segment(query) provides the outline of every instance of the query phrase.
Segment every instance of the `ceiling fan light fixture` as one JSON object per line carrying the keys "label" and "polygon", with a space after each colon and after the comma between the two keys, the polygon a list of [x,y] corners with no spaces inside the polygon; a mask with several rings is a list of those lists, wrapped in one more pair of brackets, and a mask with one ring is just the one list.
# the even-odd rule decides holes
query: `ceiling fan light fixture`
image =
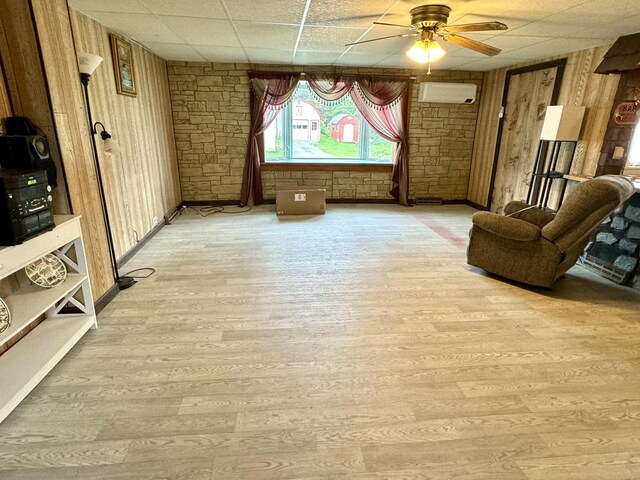
{"label": "ceiling fan light fixture", "polygon": [[405,53],[409,58],[419,63],[430,63],[439,60],[445,55],[445,51],[441,47],[436,40],[419,40]]}

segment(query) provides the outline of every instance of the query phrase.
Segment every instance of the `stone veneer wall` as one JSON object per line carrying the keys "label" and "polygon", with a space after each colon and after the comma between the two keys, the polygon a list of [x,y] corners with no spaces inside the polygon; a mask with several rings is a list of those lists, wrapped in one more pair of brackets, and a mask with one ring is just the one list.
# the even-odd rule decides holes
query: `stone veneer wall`
{"label": "stone veneer wall", "polygon": [[[413,87],[410,120],[410,198],[428,197],[449,200],[465,200],[479,103],[469,105],[417,103],[419,81],[430,81],[476,83],[480,90],[483,72],[437,71],[428,77],[420,70],[323,67],[297,67],[278,65],[265,65],[168,62],[169,85],[171,97],[182,194],[185,201],[235,201],[239,199],[249,128],[249,87],[247,73],[250,69],[258,70],[331,72],[349,74],[412,75],[417,77]],[[347,171],[262,171],[265,198],[275,198],[276,186],[295,185],[321,186],[327,189],[327,198],[354,199],[389,199],[390,173]]]}

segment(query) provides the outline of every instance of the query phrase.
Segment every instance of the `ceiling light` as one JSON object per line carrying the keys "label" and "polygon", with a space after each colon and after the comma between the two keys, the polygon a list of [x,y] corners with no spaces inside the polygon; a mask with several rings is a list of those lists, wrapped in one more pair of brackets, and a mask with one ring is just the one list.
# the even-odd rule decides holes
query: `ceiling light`
{"label": "ceiling light", "polygon": [[409,58],[419,63],[430,63],[440,59],[445,55],[445,51],[440,46],[436,40],[422,40],[422,39],[415,42],[415,44],[405,53]]}

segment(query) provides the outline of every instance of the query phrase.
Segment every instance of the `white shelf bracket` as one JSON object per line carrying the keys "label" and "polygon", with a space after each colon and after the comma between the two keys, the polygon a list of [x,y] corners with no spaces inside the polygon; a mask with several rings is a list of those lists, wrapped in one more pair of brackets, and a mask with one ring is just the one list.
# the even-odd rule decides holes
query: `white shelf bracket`
{"label": "white shelf bracket", "polygon": [[73,269],[75,273],[80,273],[80,268],[78,264],[71,259],[66,255],[69,250],[74,246],[75,242],[70,242],[64,246],[60,249],[55,251],[54,254],[62,261]]}
{"label": "white shelf bracket", "polygon": [[50,316],[60,315],[60,311],[69,303],[70,303],[78,308],[85,314],[91,314],[87,311],[87,307],[75,298],[74,297],[75,294],[82,289],[82,284],[68,294],[61,300],[59,304],[51,309],[49,313]]}

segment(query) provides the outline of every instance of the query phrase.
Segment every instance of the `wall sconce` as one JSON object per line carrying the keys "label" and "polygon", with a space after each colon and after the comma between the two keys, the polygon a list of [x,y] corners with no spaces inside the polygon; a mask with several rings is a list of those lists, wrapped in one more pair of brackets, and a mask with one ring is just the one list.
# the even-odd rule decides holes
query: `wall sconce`
{"label": "wall sconce", "polygon": [[[101,138],[104,142],[104,149],[105,153],[113,155],[118,154],[120,151],[119,145],[112,138],[112,137],[101,122],[97,122],[93,125],[93,129],[92,131],[94,135],[99,133]],[[98,132],[97,128],[99,125],[102,129],[102,131]]]}

